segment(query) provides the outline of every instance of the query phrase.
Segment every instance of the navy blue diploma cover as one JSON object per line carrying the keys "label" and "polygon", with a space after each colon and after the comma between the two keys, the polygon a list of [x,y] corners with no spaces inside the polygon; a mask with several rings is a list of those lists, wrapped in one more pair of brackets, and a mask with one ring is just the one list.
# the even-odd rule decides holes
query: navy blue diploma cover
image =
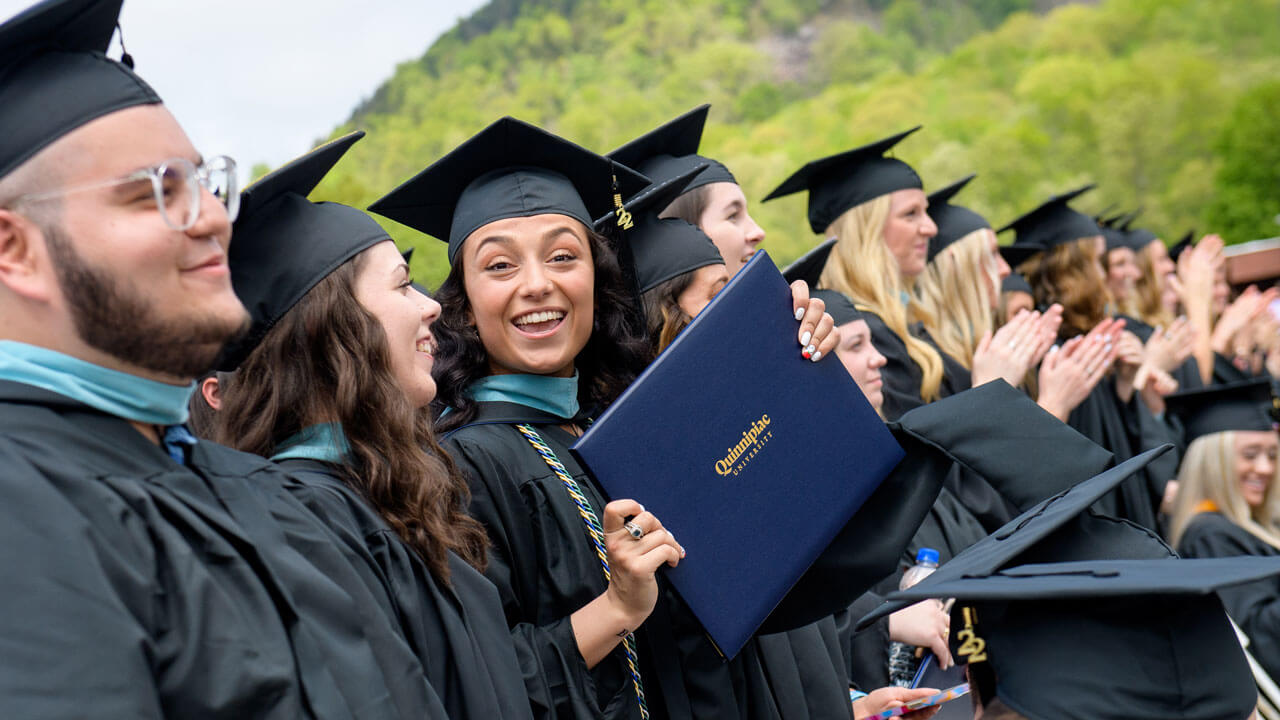
{"label": "navy blue diploma cover", "polygon": [[904,453],[837,358],[812,363],[801,356],[790,289],[771,259],[761,250],[571,448],[611,498],[633,498],[658,518],[688,552],[677,568],[665,568],[670,580],[725,656],[732,658],[902,457]]}

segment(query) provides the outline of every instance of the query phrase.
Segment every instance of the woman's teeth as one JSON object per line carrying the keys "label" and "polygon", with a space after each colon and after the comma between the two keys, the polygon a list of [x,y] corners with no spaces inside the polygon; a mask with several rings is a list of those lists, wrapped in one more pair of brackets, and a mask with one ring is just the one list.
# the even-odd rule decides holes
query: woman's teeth
{"label": "woman's teeth", "polygon": [[548,322],[562,319],[566,314],[561,311],[540,311],[520,316],[514,319],[514,324],[520,326]]}
{"label": "woman's teeth", "polygon": [[434,354],[434,343],[430,340],[419,340],[416,345],[416,351],[429,354]]}

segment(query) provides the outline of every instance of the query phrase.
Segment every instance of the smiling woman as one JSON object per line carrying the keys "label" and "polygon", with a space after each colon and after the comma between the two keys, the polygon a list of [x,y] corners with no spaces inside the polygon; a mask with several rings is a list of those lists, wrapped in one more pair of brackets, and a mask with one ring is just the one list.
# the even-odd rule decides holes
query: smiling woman
{"label": "smiling woman", "polygon": [[967,387],[967,376],[963,385],[944,386],[943,358],[931,344],[909,333],[909,323],[927,319],[927,312],[908,292],[925,265],[928,243],[938,230],[926,211],[928,204],[921,179],[907,163],[884,155],[918,127],[860,147],[807,163],[768,195],[765,201],[808,190],[808,214],[811,231],[837,239],[817,285],[840,292],[866,310],[875,345],[887,356],[884,371],[884,416],[892,420],[914,407]]}
{"label": "smiling woman", "polygon": [[[1180,556],[1202,558],[1242,555],[1280,556],[1280,464],[1277,459],[1280,443],[1272,420],[1273,396],[1269,380],[1259,380],[1173,394],[1167,397],[1167,409],[1184,423],[1190,444],[1179,473],[1170,534]],[[1252,641],[1248,649],[1273,677],[1280,675],[1280,580],[1273,578],[1218,591],[1230,616]]]}
{"label": "smiling woman", "polygon": [[[245,207],[230,260],[237,291],[253,312],[250,334],[223,354],[220,378],[220,406],[214,421],[216,439],[238,449],[268,457],[291,472],[288,491],[335,530],[372,598],[360,611],[370,623],[387,624],[400,643],[388,640],[378,646],[385,675],[399,678],[397,704],[404,715],[428,714],[441,703],[453,718],[528,717],[528,702],[513,641],[504,624],[496,590],[482,575],[486,541],[482,527],[465,513],[466,485],[433,436],[427,404],[435,397],[433,325],[441,306],[412,287],[407,265],[388,235],[364,212],[336,203],[312,203],[305,196],[361,134],[352,134],[321,147],[263,178],[244,193]],[[465,683],[454,680],[454,666],[473,668]]]}

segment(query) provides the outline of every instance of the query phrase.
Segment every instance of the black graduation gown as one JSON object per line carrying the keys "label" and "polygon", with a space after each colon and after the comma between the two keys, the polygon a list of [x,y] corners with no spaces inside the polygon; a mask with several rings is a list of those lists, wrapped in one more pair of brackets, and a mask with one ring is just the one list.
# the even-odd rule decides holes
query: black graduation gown
{"label": "black graduation gown", "polygon": [[972,388],[972,373],[957,360],[941,349],[922,324],[918,323],[911,327],[911,331],[915,336],[924,341],[936,350],[942,359],[943,367],[943,375],[939,390],[940,397],[948,397]]}
{"label": "black graduation gown", "polygon": [[914,564],[917,552],[922,548],[930,548],[938,551],[940,564],[948,561],[965,549],[987,536],[989,532],[977,518],[944,486],[928,515],[906,549],[903,559],[905,567]]}
{"label": "black graduation gown", "polygon": [[[578,650],[567,616],[605,591],[607,586],[584,524],[561,482],[512,424],[531,423],[577,482],[599,516],[607,501],[568,450],[575,438],[560,428],[561,419],[514,403],[485,402],[475,422],[446,436],[442,442],[471,482],[473,514],[484,524],[493,544],[487,576],[497,585],[513,634],[540,633],[546,640],[535,647],[541,675],[555,692],[551,696],[558,717],[640,717],[622,646],[589,672]],[[819,627],[823,613],[782,623],[777,635],[757,634],[728,664],[721,658],[692,613],[660,574],[660,600],[635,636],[649,710],[654,718],[850,718],[846,680],[835,665],[840,655],[833,624]]]}
{"label": "black graduation gown", "polygon": [[[100,717],[307,718],[443,717],[429,702],[427,686],[412,654],[379,611],[362,607],[369,595],[341,565],[334,539],[313,515],[283,492],[284,474],[266,460],[202,441],[191,449],[186,465],[176,462],[126,422],[49,391],[0,380],[0,530],[0,562],[6,582],[0,615],[0,717],[76,717],[88,712]],[[316,557],[299,551],[306,544]]]}
{"label": "black graduation gown", "polygon": [[[1251,641],[1248,650],[1273,679],[1280,678],[1280,576],[1221,589],[1217,591],[1229,615],[1241,628]],[[1245,555],[1268,556],[1280,555],[1280,551],[1252,535],[1218,512],[1204,512],[1192,517],[1176,549],[1181,556],[1191,558],[1213,558]]]}
{"label": "black graduation gown", "polygon": [[[1085,399],[1070,414],[1067,424],[1114,455],[1118,463],[1165,441],[1155,442],[1151,429],[1156,422],[1136,392],[1128,403],[1122,403],[1116,394],[1114,374],[1100,381]],[[1145,469],[1134,474],[1100,499],[1095,505],[1101,512],[1131,521],[1156,532],[1160,530],[1157,518],[1168,476],[1162,472]]]}
{"label": "black graduation gown", "polygon": [[922,370],[908,354],[906,344],[900,336],[888,327],[878,315],[860,307],[869,328],[871,341],[877,351],[886,358],[886,364],[881,369],[883,402],[882,413],[887,421],[895,420],[908,411],[924,404],[921,394]]}
{"label": "black graduation gown", "polygon": [[529,697],[496,589],[482,574],[450,552],[450,584],[440,583],[414,550],[404,543],[377,513],[358,493],[345,483],[337,466],[316,460],[288,459],[279,462],[295,481],[288,486],[289,492],[319,517],[343,539],[383,610],[399,626],[424,669],[430,686],[452,720],[532,717]]}

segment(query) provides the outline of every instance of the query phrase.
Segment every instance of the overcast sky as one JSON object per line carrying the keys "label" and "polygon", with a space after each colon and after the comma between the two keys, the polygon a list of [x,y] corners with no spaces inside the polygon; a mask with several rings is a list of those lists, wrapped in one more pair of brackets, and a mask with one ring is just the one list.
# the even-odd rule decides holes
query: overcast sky
{"label": "overcast sky", "polygon": [[[121,21],[126,46],[135,60],[138,73],[154,86],[204,155],[229,154],[247,171],[254,163],[280,164],[305,151],[349,116],[351,110],[392,74],[397,63],[419,58],[436,38],[485,2],[474,0],[125,0]],[[0,19],[6,19],[33,3],[28,0],[0,0]],[[119,58],[119,45],[114,41],[108,55]]]}

